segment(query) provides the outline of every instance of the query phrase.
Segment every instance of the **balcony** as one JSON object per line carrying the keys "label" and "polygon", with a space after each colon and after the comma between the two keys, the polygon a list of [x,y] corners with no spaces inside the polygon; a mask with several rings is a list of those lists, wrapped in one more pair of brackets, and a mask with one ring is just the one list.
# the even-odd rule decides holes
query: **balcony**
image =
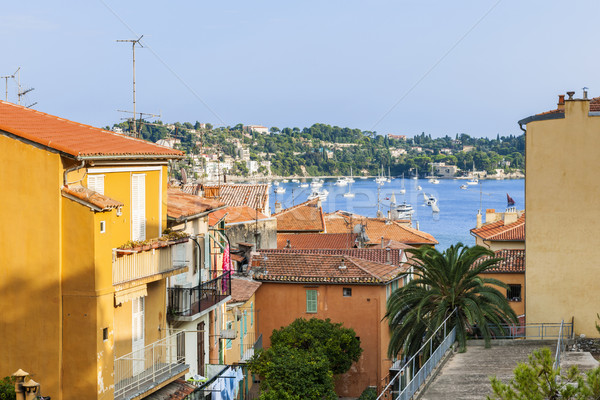
{"label": "balcony", "polygon": [[255,341],[255,333],[251,332],[247,332],[245,336],[240,340],[240,363],[247,363],[254,355],[258,350],[262,349],[262,335],[261,333]]}
{"label": "balcony", "polygon": [[193,288],[168,288],[168,315],[175,320],[182,320],[187,321],[192,320],[201,313],[226,300],[231,294],[231,271],[227,271],[218,277]]}
{"label": "balcony", "polygon": [[182,376],[189,371],[189,366],[185,364],[185,347],[184,332],[179,332],[116,359],[114,363],[114,376],[115,386],[114,399],[119,400],[124,400],[143,397],[143,395],[166,385],[175,379]]}
{"label": "balcony", "polygon": [[153,277],[160,278],[170,273],[182,273],[181,269],[187,268],[189,262],[185,259],[186,253],[186,243],[171,243],[163,247],[154,248],[150,247],[142,251],[113,249],[112,276],[112,281],[113,285],[119,285],[136,280],[145,279],[151,281]]}

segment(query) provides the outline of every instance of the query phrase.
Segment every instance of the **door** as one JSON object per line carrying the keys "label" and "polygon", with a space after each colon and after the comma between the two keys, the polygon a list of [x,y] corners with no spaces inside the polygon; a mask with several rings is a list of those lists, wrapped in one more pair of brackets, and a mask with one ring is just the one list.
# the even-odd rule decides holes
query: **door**
{"label": "door", "polygon": [[145,200],[145,174],[133,174],[131,184],[131,239],[135,241],[138,240],[145,240],[146,238]]}
{"label": "door", "polygon": [[145,343],[144,314],[144,297],[139,297],[132,300],[132,352],[133,362],[132,367],[134,376],[144,372],[144,347]]}
{"label": "door", "polygon": [[198,363],[197,368],[198,374],[204,376],[205,353],[205,349],[204,340],[205,335],[204,331],[206,323],[202,322],[197,325],[197,361]]}

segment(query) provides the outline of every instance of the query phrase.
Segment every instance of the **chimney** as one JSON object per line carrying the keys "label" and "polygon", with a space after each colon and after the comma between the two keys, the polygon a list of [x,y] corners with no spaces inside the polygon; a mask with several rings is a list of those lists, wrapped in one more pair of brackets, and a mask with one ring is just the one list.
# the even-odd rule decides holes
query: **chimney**
{"label": "chimney", "polygon": [[287,249],[291,248],[291,243],[289,239],[287,239],[286,242],[285,248],[289,248]]}
{"label": "chimney", "polygon": [[506,210],[504,214],[504,224],[505,226],[512,223],[516,222],[518,218],[516,208],[510,208]]}
{"label": "chimney", "polygon": [[583,89],[583,99],[586,100],[588,99],[588,94],[587,89],[589,88],[585,87]]}
{"label": "chimney", "polygon": [[347,268],[344,262],[344,261],[343,257],[341,260],[341,264],[338,267],[339,270],[341,271],[345,271]]}
{"label": "chimney", "polygon": [[15,378],[15,387],[16,399],[19,400],[25,400],[25,393],[26,393],[22,386],[24,382],[26,377],[30,374],[26,372],[21,369],[20,369],[11,375]]}
{"label": "chimney", "polygon": [[383,250],[384,246],[384,238],[385,237],[381,236],[381,247]]}
{"label": "chimney", "polygon": [[278,213],[282,211],[282,207],[280,202],[278,201],[276,201],[274,207],[275,214],[276,213]]}
{"label": "chimney", "polygon": [[417,219],[416,224],[416,230],[419,231],[420,229],[419,222]]}
{"label": "chimney", "polygon": [[486,209],[486,214],[485,221],[486,225],[488,223],[495,222],[497,217],[496,214],[495,209]]}
{"label": "chimney", "polygon": [[568,93],[567,91],[568,99],[566,100],[573,100],[573,95],[576,93],[573,91],[569,91]]}
{"label": "chimney", "polygon": [[386,247],[386,264],[391,264],[391,249],[388,247]]}
{"label": "chimney", "polygon": [[559,95],[559,100],[557,105],[557,109],[560,110],[564,111],[565,105],[565,95]]}

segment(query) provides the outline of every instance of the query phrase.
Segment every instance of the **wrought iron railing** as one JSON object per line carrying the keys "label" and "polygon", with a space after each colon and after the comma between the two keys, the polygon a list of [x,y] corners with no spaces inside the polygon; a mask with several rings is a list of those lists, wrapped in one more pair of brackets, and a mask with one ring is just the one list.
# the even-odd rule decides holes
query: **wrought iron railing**
{"label": "wrought iron railing", "polygon": [[140,349],[115,359],[114,364],[114,375],[115,387],[114,398],[120,400],[134,398],[180,374],[190,368],[185,363],[185,343],[184,332],[179,332],[157,341]]}
{"label": "wrought iron railing", "polygon": [[231,295],[231,271],[227,271],[218,277],[193,288],[168,288],[168,294],[169,302],[168,314],[173,317],[190,317],[200,313],[221,302]]}
{"label": "wrought iron railing", "polygon": [[[444,355],[456,340],[456,327],[452,327],[448,332],[450,321],[456,311],[453,311],[436,330],[429,339],[403,366],[390,381],[377,398],[377,400],[387,399],[400,400],[407,400],[411,398],[431,374],[442,359]],[[443,341],[434,349],[434,340],[439,337],[443,334]],[[429,357],[420,368],[419,365],[428,348]]]}
{"label": "wrought iron railing", "polygon": [[154,248],[144,251],[136,252],[132,250],[113,250],[112,274],[112,284],[116,285],[134,280],[148,277],[162,273],[170,272],[187,266],[187,262],[185,259],[185,243],[180,243],[158,248]]}

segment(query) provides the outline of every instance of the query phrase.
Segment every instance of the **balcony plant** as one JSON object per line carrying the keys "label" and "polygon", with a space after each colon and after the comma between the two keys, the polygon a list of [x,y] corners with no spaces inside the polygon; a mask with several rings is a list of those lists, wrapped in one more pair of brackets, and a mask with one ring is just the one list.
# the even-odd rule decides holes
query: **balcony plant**
{"label": "balcony plant", "polygon": [[[183,232],[166,230],[161,237],[152,239],[140,240],[129,240],[117,248],[117,253],[120,254],[133,251],[134,252],[146,251],[171,245],[185,242],[189,240],[189,234]],[[119,252],[119,250],[126,250],[126,252]]]}

